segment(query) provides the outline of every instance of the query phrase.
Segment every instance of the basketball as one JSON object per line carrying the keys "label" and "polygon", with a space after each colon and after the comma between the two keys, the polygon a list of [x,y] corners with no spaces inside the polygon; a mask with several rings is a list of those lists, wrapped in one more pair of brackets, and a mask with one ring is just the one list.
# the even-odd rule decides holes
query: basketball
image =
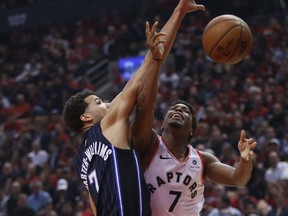
{"label": "basketball", "polygon": [[203,32],[202,39],[202,44],[205,52],[215,63],[220,64],[235,64],[240,62],[250,53],[252,46],[252,36],[251,31],[247,23],[240,18],[234,15],[225,14],[225,15],[218,16],[210,21],[205,28]]}

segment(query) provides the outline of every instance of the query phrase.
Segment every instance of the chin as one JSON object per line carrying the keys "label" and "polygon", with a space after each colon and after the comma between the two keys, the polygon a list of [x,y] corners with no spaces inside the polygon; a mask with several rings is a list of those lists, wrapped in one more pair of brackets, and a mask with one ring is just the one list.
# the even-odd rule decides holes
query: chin
{"label": "chin", "polygon": [[177,128],[181,128],[182,126],[183,125],[178,122],[172,121],[174,122],[169,122],[169,124],[168,122],[169,126]]}

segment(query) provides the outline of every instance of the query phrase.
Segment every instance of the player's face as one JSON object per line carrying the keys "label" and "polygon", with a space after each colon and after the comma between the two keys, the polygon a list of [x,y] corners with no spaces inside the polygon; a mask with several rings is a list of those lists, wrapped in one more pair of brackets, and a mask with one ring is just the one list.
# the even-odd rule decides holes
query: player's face
{"label": "player's face", "polygon": [[164,119],[164,128],[165,126],[166,125],[172,127],[181,128],[186,127],[190,129],[192,126],[192,114],[187,106],[183,104],[176,104],[172,106],[171,106],[166,114],[165,118]]}
{"label": "player's face", "polygon": [[92,117],[95,122],[100,121],[106,114],[109,108],[110,103],[106,103],[101,100],[98,96],[94,95],[91,95],[86,98],[85,97],[85,101],[88,105],[85,111],[86,114],[88,114]]}

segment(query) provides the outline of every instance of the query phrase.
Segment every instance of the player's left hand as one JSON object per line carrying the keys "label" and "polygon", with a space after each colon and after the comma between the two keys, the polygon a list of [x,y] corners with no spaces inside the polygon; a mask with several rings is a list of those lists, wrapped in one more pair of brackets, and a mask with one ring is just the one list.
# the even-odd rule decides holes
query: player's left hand
{"label": "player's left hand", "polygon": [[240,152],[241,158],[242,159],[248,162],[253,154],[253,149],[256,147],[257,143],[251,138],[247,139],[246,136],[246,132],[243,130],[241,130],[240,139],[238,143],[238,148]]}
{"label": "player's left hand", "polygon": [[149,22],[146,22],[146,32],[145,30],[146,36],[146,45],[149,49],[152,54],[153,58],[160,61],[163,59],[164,49],[163,43],[164,43],[167,41],[162,37],[166,35],[166,33],[162,32],[157,33],[156,31],[158,24],[157,20],[153,25],[151,29],[150,30],[150,26]]}

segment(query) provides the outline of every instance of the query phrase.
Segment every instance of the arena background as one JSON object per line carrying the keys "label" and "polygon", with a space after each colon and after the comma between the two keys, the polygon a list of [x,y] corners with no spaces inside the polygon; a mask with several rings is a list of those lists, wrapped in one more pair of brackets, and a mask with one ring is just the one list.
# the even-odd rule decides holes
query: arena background
{"label": "arena background", "polygon": [[[94,90],[106,100],[110,100],[120,91],[139,64],[146,50],[144,29],[146,19],[151,22],[157,20],[162,24],[167,20],[178,0],[125,0],[121,1],[79,0],[8,0],[0,2],[0,215],[42,215],[78,216],[91,215],[86,192],[75,173],[72,160],[81,138],[70,132],[63,125],[61,119],[63,105],[69,96],[86,88]],[[170,56],[162,69],[159,81],[159,94],[155,108],[155,129],[159,131],[164,110],[170,102],[177,98],[187,100],[195,106],[198,112],[199,125],[196,136],[191,142],[194,147],[214,153],[221,161],[231,165],[235,164],[239,158],[237,143],[241,129],[245,129],[249,137],[255,138],[258,144],[255,151],[253,175],[247,187],[232,188],[212,184],[207,178],[205,194],[206,202],[201,215],[205,216],[214,208],[224,208],[229,205],[239,209],[243,215],[276,215],[274,208],[282,209],[285,216],[284,209],[288,209],[288,99],[288,24],[287,1],[283,0],[244,1],[232,0],[198,0],[206,6],[206,13],[197,12],[186,17],[181,27]],[[231,66],[216,65],[204,55],[201,43],[201,35],[206,24],[215,16],[228,13],[239,16],[249,24],[253,35],[253,47],[250,55],[241,63]],[[37,200],[32,198],[39,192],[41,199]],[[277,169],[270,169],[273,161]]]}

